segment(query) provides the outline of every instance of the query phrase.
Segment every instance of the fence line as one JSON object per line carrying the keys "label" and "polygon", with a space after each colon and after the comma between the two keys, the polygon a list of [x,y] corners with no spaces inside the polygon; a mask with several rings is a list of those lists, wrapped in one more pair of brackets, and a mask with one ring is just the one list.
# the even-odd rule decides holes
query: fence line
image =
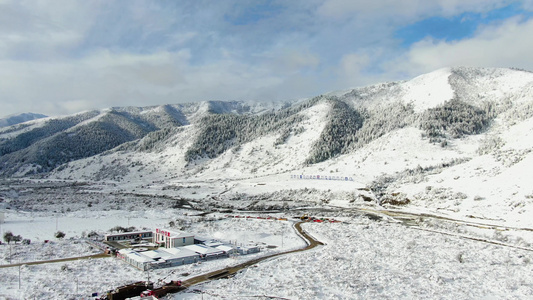
{"label": "fence line", "polygon": [[306,180],[324,180],[345,181],[354,181],[353,177],[343,176],[320,175],[304,175],[302,174],[294,175],[295,174],[291,175],[291,179]]}

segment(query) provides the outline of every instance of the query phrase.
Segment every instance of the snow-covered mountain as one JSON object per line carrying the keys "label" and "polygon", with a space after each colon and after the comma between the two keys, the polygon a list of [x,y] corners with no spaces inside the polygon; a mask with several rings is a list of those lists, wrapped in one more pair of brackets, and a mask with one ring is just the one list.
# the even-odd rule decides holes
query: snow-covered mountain
{"label": "snow-covered mountain", "polygon": [[11,115],[1,118],[0,119],[0,127],[5,127],[14,125],[18,124],[37,119],[46,118],[47,116],[42,114],[30,113],[23,113],[21,114]]}
{"label": "snow-covered mountain", "polygon": [[[67,117],[44,119],[0,129],[0,175],[24,177],[33,174],[55,179],[72,180],[111,181],[136,193],[161,194],[176,192],[185,198],[201,199],[210,204],[230,207],[289,207],[304,203],[348,206],[369,201],[385,205],[414,205],[422,208],[459,213],[470,216],[524,220],[533,212],[533,188],[528,184],[533,163],[533,73],[518,70],[489,68],[445,68],[407,81],[386,83],[318,96],[310,99],[289,103],[208,102],[142,108],[132,107],[86,112]],[[480,216],[481,208],[491,216]]]}

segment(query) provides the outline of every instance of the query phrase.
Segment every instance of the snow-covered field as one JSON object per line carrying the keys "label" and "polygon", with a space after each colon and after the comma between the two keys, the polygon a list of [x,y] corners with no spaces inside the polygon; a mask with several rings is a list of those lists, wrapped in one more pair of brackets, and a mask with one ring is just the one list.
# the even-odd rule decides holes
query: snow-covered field
{"label": "snow-covered field", "polygon": [[[256,297],[278,297],[290,299],[366,299],[370,298],[403,299],[423,298],[436,299],[504,299],[523,299],[533,296],[533,280],[529,276],[533,270],[533,252],[407,227],[396,220],[385,217],[381,219],[370,218],[358,212],[345,211],[340,218],[344,223],[307,223],[303,228],[326,245],[308,251],[274,258],[242,271],[230,279],[222,279],[198,285],[169,299],[232,299]],[[18,253],[13,258],[13,263],[50,258],[45,253],[51,258],[91,254],[96,251],[77,238],[90,231],[104,232],[115,226],[134,225],[138,227],[165,226],[171,220],[180,220],[187,230],[200,236],[241,243],[258,243],[264,247],[260,254],[219,260],[172,268],[142,272],[114,258],[103,258],[5,268],[0,268],[0,299],[88,299],[93,292],[101,293],[121,285],[142,280],[181,280],[271,253],[304,247],[305,243],[295,233],[292,227],[293,221],[283,221],[237,218],[228,218],[223,214],[211,214],[204,217],[198,217],[185,210],[164,211],[150,210],[143,216],[134,216],[118,211],[86,212],[73,212],[57,220],[58,227],[67,233],[67,240],[45,244],[41,242],[56,230],[56,218],[24,213],[9,213],[1,229],[32,239],[32,244],[11,246]],[[438,228],[452,234],[462,233],[475,236],[475,232],[457,228]],[[10,246],[0,245],[0,257],[7,256]],[[427,223],[420,228],[437,228]],[[273,216],[292,216],[278,213]]]}
{"label": "snow-covered field", "polygon": [[89,255],[99,252],[79,238],[90,231],[103,233],[115,226],[132,226],[152,228],[168,225],[168,220],[182,220],[187,226],[186,230],[202,237],[241,244],[258,244],[263,248],[260,254],[241,256],[166,269],[153,270],[148,273],[140,271],[115,258],[103,258],[33,265],[24,265],[20,267],[0,268],[0,299],[87,299],[94,292],[102,293],[106,291],[125,284],[149,279],[156,282],[160,279],[165,280],[182,280],[230,265],[241,263],[252,258],[288,250],[304,247],[306,243],[296,235],[290,221],[227,218],[222,215],[200,217],[190,216],[188,211],[175,210],[171,212],[151,210],[142,217],[131,217],[121,212],[77,212],[58,219],[58,228],[67,234],[66,240],[59,241],[55,239],[49,243],[44,244],[43,240],[51,238],[56,229],[56,218],[52,217],[33,216],[25,213],[10,213],[6,215],[6,222],[2,224],[2,232],[10,231],[32,240],[30,245],[0,244],[0,264],[17,263]]}
{"label": "snow-covered field", "polygon": [[211,299],[245,299],[255,297],[293,299],[523,299],[533,297],[533,280],[530,275],[533,270],[533,252],[518,250],[411,229],[396,223],[378,222],[359,217],[347,224],[307,224],[304,228],[327,245],[309,251],[281,257],[259,264],[240,273],[232,279],[212,281],[197,287],[202,293],[184,293],[177,295],[174,299],[202,299],[202,294]]}

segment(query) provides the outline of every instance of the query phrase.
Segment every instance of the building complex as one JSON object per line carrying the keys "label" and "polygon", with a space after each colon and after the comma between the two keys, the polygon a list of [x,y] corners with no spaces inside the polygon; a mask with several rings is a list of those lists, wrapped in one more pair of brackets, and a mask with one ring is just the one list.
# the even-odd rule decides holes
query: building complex
{"label": "building complex", "polygon": [[260,248],[256,245],[238,246],[224,243],[219,241],[198,239],[192,234],[165,229],[156,228],[155,232],[149,231],[144,231],[106,235],[105,240],[109,242],[116,241],[129,241],[146,242],[150,245],[157,245],[152,251],[146,247],[121,249],[117,253],[117,257],[137,268],[143,270],[171,267],[187,264],[195,263],[202,260],[207,260],[223,258],[239,254],[243,255],[260,252]]}

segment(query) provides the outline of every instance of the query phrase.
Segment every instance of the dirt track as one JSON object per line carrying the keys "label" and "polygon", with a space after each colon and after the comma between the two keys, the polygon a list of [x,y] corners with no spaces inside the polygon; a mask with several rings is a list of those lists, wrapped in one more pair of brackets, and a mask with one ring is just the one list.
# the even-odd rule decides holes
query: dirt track
{"label": "dirt track", "polygon": [[0,268],[17,267],[17,266],[28,265],[36,265],[40,264],[53,263],[69,261],[73,261],[83,259],[104,258],[112,257],[111,256],[107,254],[100,253],[100,254],[91,255],[85,256],[68,258],[64,258],[49,260],[40,261],[26,262],[21,263],[4,265],[0,265]]}
{"label": "dirt track", "polygon": [[364,213],[371,214],[376,216],[385,215],[403,223],[405,225],[413,229],[431,232],[481,242],[487,243],[495,245],[524,250],[533,251],[533,248],[516,245],[480,237],[471,236],[450,232],[421,227],[417,222],[418,219],[423,218],[438,220],[455,224],[468,226],[483,229],[489,229],[503,231],[533,231],[533,228],[507,226],[493,222],[489,222],[492,220],[471,220],[457,219],[436,214],[426,213],[420,213],[397,210],[389,209],[381,209],[379,210],[367,208],[355,208],[354,210]]}
{"label": "dirt track", "polygon": [[190,287],[197,284],[207,281],[216,279],[223,278],[230,276],[246,268],[256,264],[262,261],[273,258],[279,256],[309,250],[323,244],[323,243],[315,239],[311,236],[306,233],[301,227],[302,222],[299,222],[294,225],[294,227],[297,231],[306,242],[308,245],[304,248],[278,253],[258,258],[233,266],[203,274],[186,280],[182,283],[184,287]]}

